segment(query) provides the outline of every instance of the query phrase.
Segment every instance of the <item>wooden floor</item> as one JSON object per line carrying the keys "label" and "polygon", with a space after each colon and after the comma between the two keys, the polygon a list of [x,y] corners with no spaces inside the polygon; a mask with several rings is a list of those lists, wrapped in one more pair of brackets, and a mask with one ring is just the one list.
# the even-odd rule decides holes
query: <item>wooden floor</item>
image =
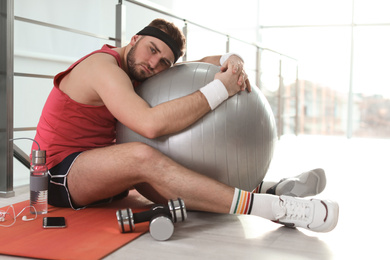
{"label": "wooden floor", "polygon": [[[331,233],[316,233],[301,229],[289,229],[260,218],[252,216],[239,216],[193,212],[189,212],[187,221],[179,224],[175,224],[175,232],[170,240],[163,242],[156,241],[147,233],[105,258],[108,259],[262,259],[390,259],[387,236],[390,232],[390,228],[387,222],[390,213],[388,192],[390,177],[390,140],[374,139],[347,139],[340,137],[325,137],[307,136],[291,137],[287,136],[278,142],[274,159],[266,179],[275,180],[289,176],[293,176],[309,169],[321,167],[326,170],[328,183],[325,191],[316,197],[338,201],[340,208],[340,216],[338,225]],[[0,199],[0,207],[28,199],[28,192],[24,189],[16,189],[16,197],[9,199]],[[16,259],[13,257],[0,256],[5,259]]]}

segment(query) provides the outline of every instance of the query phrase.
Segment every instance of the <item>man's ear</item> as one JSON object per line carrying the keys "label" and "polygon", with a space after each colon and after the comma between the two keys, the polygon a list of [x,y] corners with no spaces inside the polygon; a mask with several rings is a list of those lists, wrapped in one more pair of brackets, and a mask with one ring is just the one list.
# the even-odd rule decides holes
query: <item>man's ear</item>
{"label": "man's ear", "polygon": [[142,37],[139,35],[135,35],[131,38],[130,45],[133,46],[137,43],[136,42]]}

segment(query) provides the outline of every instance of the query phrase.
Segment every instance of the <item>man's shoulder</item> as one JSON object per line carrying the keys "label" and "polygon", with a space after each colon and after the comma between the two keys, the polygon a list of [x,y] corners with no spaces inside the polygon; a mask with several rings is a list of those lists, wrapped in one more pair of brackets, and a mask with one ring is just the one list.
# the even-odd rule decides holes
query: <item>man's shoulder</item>
{"label": "man's shoulder", "polygon": [[86,78],[88,78],[93,88],[99,88],[100,86],[107,87],[107,85],[112,85],[117,86],[124,82],[129,83],[130,79],[127,74],[119,65],[115,57],[106,53],[100,53],[100,52],[92,55],[86,59],[82,65],[82,70]]}
{"label": "man's shoulder", "polygon": [[114,64],[118,66],[119,68],[116,57],[108,53],[102,52],[98,52],[89,56],[86,60],[88,59],[89,60],[94,63],[110,64]]}
{"label": "man's shoulder", "polygon": [[123,70],[118,63],[117,59],[113,56],[109,54],[105,53],[102,53],[98,52],[100,53],[95,53],[86,58],[83,62],[81,62],[80,66],[84,71],[84,72],[97,78],[104,75],[117,72],[117,73],[121,73],[125,72]]}

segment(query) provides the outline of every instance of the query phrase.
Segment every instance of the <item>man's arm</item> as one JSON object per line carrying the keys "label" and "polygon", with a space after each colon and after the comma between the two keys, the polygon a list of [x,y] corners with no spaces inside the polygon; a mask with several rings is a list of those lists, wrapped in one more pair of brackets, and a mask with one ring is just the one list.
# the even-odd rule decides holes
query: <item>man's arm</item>
{"label": "man's arm", "polygon": [[[154,138],[164,135],[177,132],[189,126],[198,120],[211,110],[208,102],[204,95],[199,91],[197,91],[187,96],[160,104],[154,107],[150,107],[143,99],[136,94],[129,78],[120,67],[113,63],[109,65],[102,63],[102,67],[94,73],[91,70],[91,76],[94,75],[93,81],[97,84],[95,90],[101,98],[103,102],[110,111],[120,122],[134,131],[148,138]],[[237,67],[232,63],[226,71],[217,73],[215,78],[221,80],[228,92],[230,97],[240,91],[240,87],[237,83],[239,74],[232,71]],[[105,71],[101,74],[97,71]]]}

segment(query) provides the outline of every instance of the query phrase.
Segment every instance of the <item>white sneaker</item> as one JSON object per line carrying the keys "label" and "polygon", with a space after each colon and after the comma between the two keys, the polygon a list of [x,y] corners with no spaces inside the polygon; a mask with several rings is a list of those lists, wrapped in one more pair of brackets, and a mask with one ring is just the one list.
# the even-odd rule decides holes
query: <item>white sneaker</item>
{"label": "white sneaker", "polygon": [[301,227],[318,232],[328,232],[332,230],[336,227],[338,221],[339,207],[336,202],[326,200],[310,199],[311,200],[284,196],[280,196],[279,201],[275,201],[272,205],[273,214],[275,218],[274,222],[282,224],[288,227]]}
{"label": "white sneaker", "polygon": [[300,197],[313,196],[318,194],[322,192],[326,185],[326,178],[324,170],[319,168],[306,172],[294,177],[282,179],[281,181],[266,191],[270,194],[280,195],[284,195],[296,197]]}

